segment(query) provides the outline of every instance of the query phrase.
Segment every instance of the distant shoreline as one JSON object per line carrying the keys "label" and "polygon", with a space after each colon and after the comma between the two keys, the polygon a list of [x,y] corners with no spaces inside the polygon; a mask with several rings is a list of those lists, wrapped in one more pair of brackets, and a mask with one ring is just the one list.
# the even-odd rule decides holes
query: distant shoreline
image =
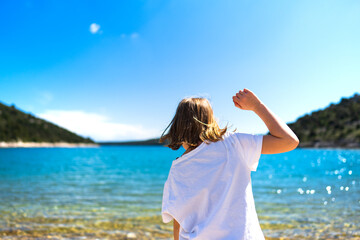
{"label": "distant shoreline", "polygon": [[300,143],[299,148],[307,148],[320,149],[324,149],[328,148],[331,149],[359,149],[360,147],[360,143],[358,142],[340,142],[336,143],[332,142],[306,142],[304,143]]}
{"label": "distant shoreline", "polygon": [[0,148],[68,148],[87,147],[99,147],[99,144],[89,143],[77,143],[57,142],[53,143],[49,142],[23,142],[19,141],[17,142],[0,142]]}
{"label": "distant shoreline", "polygon": [[[315,142],[303,142],[305,143],[300,142],[300,144],[298,148],[307,149],[359,149],[360,147],[360,143],[358,142],[348,142],[342,141],[334,142],[319,141]],[[147,140],[129,141],[117,142],[119,141],[109,142],[96,142],[101,146],[166,146],[165,142],[160,144],[159,139],[149,139]]]}
{"label": "distant shoreline", "polygon": [[152,139],[142,140],[126,141],[100,142],[96,142],[101,146],[163,146],[166,144],[164,143],[160,143],[160,142],[158,138],[154,138]]}
{"label": "distant shoreline", "polygon": [[[85,148],[97,147],[108,146],[167,146],[152,139],[151,140],[139,141],[117,142],[109,142],[87,143],[77,143],[57,142],[53,143],[49,142],[24,142],[20,141],[16,142],[0,142],[0,148],[76,148],[80,147]],[[299,149],[359,149],[360,147],[359,143],[356,143],[344,145],[338,145],[331,143],[325,143],[322,142],[318,143],[308,143],[300,144]]]}

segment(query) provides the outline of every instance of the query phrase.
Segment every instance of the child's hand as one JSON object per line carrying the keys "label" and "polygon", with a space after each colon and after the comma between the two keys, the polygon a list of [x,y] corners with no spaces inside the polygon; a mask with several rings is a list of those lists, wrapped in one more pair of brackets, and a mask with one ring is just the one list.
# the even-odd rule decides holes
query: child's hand
{"label": "child's hand", "polygon": [[247,89],[243,89],[245,90],[241,90],[234,96],[233,97],[233,101],[236,107],[237,107],[243,110],[250,110],[255,112],[258,107],[262,104],[261,102],[254,93]]}

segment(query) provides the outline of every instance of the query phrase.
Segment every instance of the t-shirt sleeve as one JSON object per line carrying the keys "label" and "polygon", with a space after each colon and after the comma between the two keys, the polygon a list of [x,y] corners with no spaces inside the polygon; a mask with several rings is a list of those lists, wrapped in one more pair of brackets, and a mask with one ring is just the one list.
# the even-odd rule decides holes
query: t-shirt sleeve
{"label": "t-shirt sleeve", "polygon": [[259,135],[240,133],[234,133],[233,132],[232,137],[236,139],[237,142],[243,157],[247,165],[251,171],[256,171],[259,161],[261,154],[262,147],[263,135]]}

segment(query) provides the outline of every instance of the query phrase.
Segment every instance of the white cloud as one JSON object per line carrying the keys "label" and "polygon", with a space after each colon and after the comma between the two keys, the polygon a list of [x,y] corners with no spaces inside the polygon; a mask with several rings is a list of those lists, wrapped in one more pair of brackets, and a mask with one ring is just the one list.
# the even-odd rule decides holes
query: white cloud
{"label": "white cloud", "polygon": [[91,24],[89,29],[92,34],[94,34],[98,33],[98,32],[100,29],[100,25],[95,23],[93,23]]}
{"label": "white cloud", "polygon": [[37,115],[40,117],[47,120],[67,129],[85,137],[89,137],[96,141],[110,141],[133,140],[145,139],[154,138],[159,136],[159,132],[155,130],[151,129],[147,129],[140,125],[136,125],[124,124],[112,122],[106,116],[95,113],[90,113],[82,111],[52,110],[48,110],[43,113]]}

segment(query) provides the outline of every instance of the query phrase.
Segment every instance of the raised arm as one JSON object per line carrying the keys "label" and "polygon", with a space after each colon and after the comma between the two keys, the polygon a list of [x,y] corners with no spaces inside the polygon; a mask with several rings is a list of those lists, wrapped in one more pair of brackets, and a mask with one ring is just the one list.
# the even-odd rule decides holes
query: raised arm
{"label": "raised arm", "polygon": [[233,98],[234,105],[243,110],[250,110],[256,113],[263,121],[266,125],[271,135],[264,135],[263,137],[262,154],[273,154],[285,152],[290,151],[296,148],[299,144],[299,140],[293,131],[281,120],[264,105],[257,97],[254,93],[247,89],[239,91]]}

